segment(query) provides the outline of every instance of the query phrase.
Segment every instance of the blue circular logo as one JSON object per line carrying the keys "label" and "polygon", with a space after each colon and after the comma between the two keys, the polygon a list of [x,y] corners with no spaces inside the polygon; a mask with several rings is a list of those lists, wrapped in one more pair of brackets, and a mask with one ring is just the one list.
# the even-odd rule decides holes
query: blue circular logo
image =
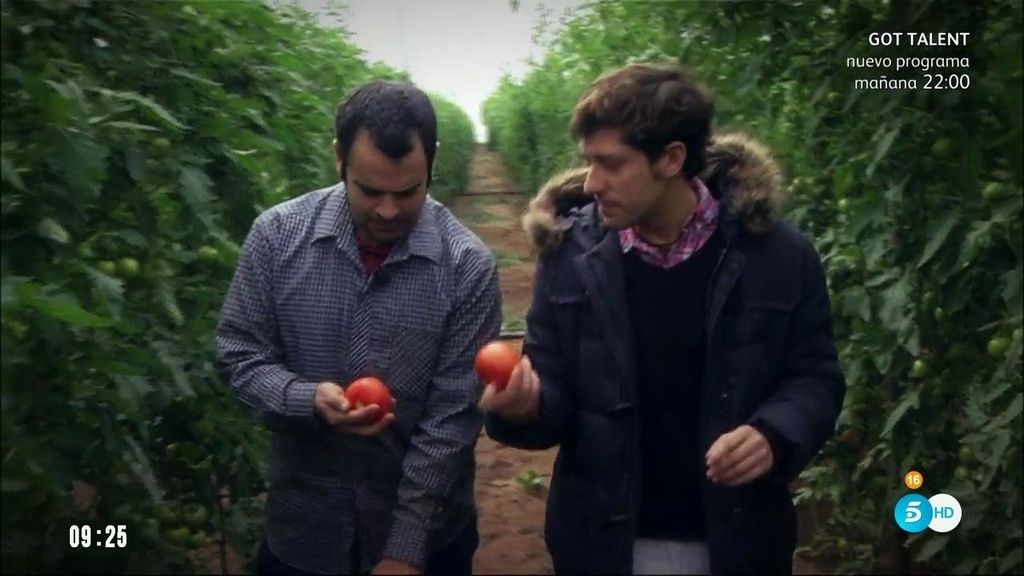
{"label": "blue circular logo", "polygon": [[926,530],[933,519],[933,509],[929,499],[920,494],[912,493],[903,496],[896,504],[894,510],[894,517],[899,527],[908,533],[917,533]]}

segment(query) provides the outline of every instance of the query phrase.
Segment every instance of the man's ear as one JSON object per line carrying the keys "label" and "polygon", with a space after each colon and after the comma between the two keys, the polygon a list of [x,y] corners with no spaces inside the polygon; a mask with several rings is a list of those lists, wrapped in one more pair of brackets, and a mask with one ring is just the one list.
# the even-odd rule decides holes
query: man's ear
{"label": "man's ear", "polygon": [[665,179],[674,177],[683,174],[683,168],[687,154],[686,145],[679,141],[675,141],[666,146],[656,164],[658,168],[658,174]]}
{"label": "man's ear", "polygon": [[332,143],[332,147],[334,154],[337,173],[338,175],[339,181],[343,180],[344,166],[344,160],[339,141],[335,138]]}

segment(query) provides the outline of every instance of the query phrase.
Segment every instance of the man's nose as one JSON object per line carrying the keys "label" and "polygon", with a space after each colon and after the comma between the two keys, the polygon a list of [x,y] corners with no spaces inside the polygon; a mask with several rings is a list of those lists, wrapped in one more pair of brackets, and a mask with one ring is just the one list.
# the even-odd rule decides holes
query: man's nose
{"label": "man's nose", "polygon": [[595,173],[595,170],[591,169],[588,174],[584,182],[584,193],[593,197],[596,193],[603,191],[603,183]]}
{"label": "man's nose", "polygon": [[378,217],[384,220],[390,220],[396,217],[400,211],[396,201],[391,196],[386,195],[378,205],[375,211]]}

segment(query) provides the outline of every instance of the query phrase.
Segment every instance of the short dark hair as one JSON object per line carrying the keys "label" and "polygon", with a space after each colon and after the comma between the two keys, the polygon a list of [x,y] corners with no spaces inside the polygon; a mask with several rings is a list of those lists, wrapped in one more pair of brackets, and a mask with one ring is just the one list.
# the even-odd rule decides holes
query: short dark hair
{"label": "short dark hair", "polygon": [[660,156],[666,146],[674,141],[680,141],[686,146],[687,152],[683,170],[685,177],[692,178],[701,172],[706,162],[706,149],[715,110],[713,93],[681,66],[668,63],[637,63],[611,71],[596,79],[584,93],[573,111],[571,133],[577,141],[601,129],[616,128],[621,130],[624,142],[643,151],[652,163]]}
{"label": "short dark hair", "polygon": [[434,108],[428,96],[410,83],[395,81],[374,81],[353,89],[337,106],[335,118],[335,137],[340,147],[343,162],[342,179],[346,176],[349,154],[356,136],[361,128],[366,128],[375,146],[390,158],[397,160],[409,154],[413,147],[412,133],[417,134],[421,140],[428,166],[428,186],[432,178],[432,167],[437,145],[437,120]]}

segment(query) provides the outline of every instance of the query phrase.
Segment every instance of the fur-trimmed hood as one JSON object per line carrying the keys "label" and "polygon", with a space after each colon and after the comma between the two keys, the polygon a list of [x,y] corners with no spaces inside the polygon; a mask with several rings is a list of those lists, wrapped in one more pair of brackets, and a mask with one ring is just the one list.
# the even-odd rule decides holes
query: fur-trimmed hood
{"label": "fur-trimmed hood", "polygon": [[[779,167],[766,147],[741,133],[727,133],[712,138],[707,151],[707,164],[700,176],[714,196],[722,201],[726,216],[739,220],[750,234],[760,234],[767,231],[776,217],[785,199],[786,193]],[[589,168],[579,167],[557,174],[545,183],[530,203],[522,219],[522,224],[535,251],[544,252],[560,245],[564,231],[571,225],[571,219],[565,218],[572,209],[591,203],[593,198],[584,192],[583,185]]]}

